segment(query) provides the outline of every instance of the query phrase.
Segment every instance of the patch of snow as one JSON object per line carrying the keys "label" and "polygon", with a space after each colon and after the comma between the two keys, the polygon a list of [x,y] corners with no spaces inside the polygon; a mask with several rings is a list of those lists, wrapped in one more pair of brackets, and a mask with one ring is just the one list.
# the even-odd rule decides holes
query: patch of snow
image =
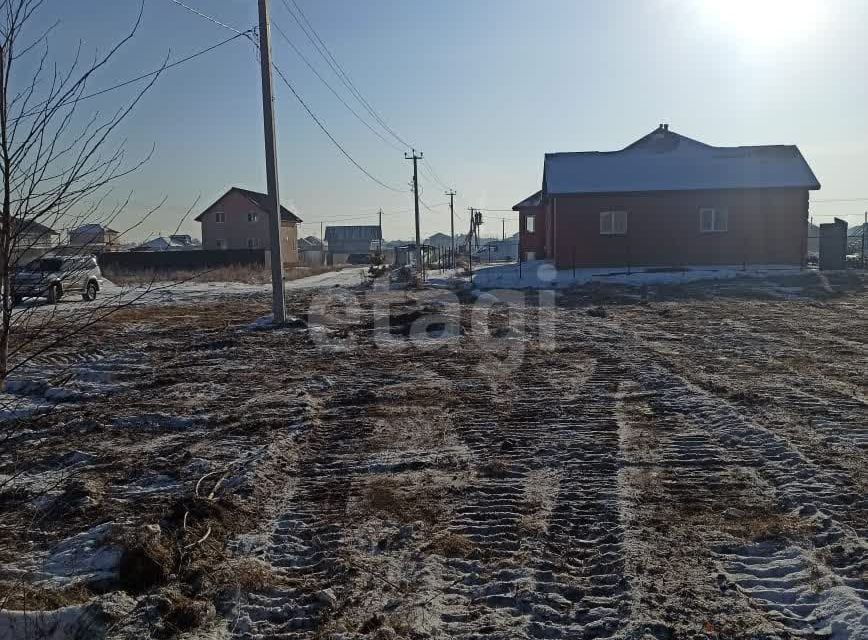
{"label": "patch of snow", "polygon": [[520,269],[517,263],[481,267],[474,270],[473,283],[475,287],[483,289],[503,288],[508,289],[530,289],[563,288],[595,282],[636,286],[666,284],[678,284],[706,280],[724,280],[744,277],[755,278],[798,274],[804,272],[798,267],[783,265],[750,265],[746,268],[738,265],[685,267],[684,269],[636,268],[599,268],[555,269],[551,263],[543,261],[523,262]]}
{"label": "patch of snow", "polygon": [[118,566],[122,553],[121,548],[111,543],[110,539],[114,523],[104,523],[66,539],[54,547],[48,556],[42,563],[39,572],[44,579],[49,579],[62,585],[79,582],[93,583],[114,579],[117,574]]}

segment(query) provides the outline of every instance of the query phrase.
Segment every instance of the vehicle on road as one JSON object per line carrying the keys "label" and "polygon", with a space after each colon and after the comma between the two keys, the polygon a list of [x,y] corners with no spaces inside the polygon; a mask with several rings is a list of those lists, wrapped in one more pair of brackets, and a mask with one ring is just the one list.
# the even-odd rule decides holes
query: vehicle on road
{"label": "vehicle on road", "polygon": [[13,305],[20,305],[26,297],[45,297],[49,304],[55,304],[65,295],[71,293],[80,293],[84,301],[93,301],[102,287],[102,275],[95,256],[48,256],[33,261],[15,271],[11,282]]}

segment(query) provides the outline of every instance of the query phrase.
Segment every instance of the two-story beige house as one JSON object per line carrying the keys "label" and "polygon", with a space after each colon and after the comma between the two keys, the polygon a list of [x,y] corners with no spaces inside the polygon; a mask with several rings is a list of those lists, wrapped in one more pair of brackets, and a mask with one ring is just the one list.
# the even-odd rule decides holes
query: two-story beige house
{"label": "two-story beige house", "polygon": [[68,232],[68,242],[69,246],[96,253],[104,251],[118,250],[118,242],[119,232],[101,224],[92,223],[83,225]]}
{"label": "two-story beige house", "polygon": [[[267,204],[267,195],[262,193],[236,187],[232,187],[194,219],[201,223],[202,235],[202,248],[206,250],[225,249],[268,249],[270,243]],[[297,226],[301,219],[281,205],[281,244],[284,263],[297,264],[298,260],[297,239]]]}

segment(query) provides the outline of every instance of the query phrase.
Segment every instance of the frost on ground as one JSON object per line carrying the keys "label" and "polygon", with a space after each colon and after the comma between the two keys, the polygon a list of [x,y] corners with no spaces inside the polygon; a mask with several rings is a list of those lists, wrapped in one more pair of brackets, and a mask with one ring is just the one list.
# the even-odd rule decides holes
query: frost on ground
{"label": "frost on ground", "polygon": [[[277,328],[265,321],[270,301],[261,293],[124,309],[73,346],[42,357],[6,391],[30,409],[8,414],[0,454],[0,637],[397,638],[860,638],[868,636],[868,386],[868,296],[863,278],[780,275],[768,278],[634,288],[594,285],[564,291],[553,308],[506,311],[488,299],[484,324],[472,324],[471,301],[426,302],[424,292],[367,292],[360,313],[307,314],[314,291],[289,291],[289,312],[301,321]],[[390,310],[384,341],[370,315],[375,308]],[[408,340],[407,332],[428,320],[425,339]],[[554,322],[539,334],[538,318]]]}

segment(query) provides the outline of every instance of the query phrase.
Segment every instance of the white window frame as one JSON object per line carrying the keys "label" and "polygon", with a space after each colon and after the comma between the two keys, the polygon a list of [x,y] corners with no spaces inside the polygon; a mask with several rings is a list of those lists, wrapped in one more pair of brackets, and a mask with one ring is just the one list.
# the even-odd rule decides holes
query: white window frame
{"label": "white window frame", "polygon": [[250,249],[256,249],[260,248],[259,244],[260,246],[259,238],[247,238],[247,248]]}
{"label": "white window frame", "polygon": [[626,235],[628,227],[628,212],[623,210],[616,210],[612,211],[606,211],[600,212],[600,235]]}
{"label": "white window frame", "polygon": [[[728,231],[728,210],[708,207],[704,207],[699,210],[700,233],[723,233]],[[710,225],[705,223],[710,220]]]}
{"label": "white window frame", "polygon": [[219,224],[221,224],[225,223],[225,213],[222,209],[220,210],[215,211],[215,222]]}
{"label": "white window frame", "polygon": [[529,234],[535,233],[535,214],[530,214],[525,216],[525,232]]}
{"label": "white window frame", "polygon": [[258,220],[258,213],[254,211],[250,211],[252,212],[248,212],[247,217],[249,223],[256,223]]}

